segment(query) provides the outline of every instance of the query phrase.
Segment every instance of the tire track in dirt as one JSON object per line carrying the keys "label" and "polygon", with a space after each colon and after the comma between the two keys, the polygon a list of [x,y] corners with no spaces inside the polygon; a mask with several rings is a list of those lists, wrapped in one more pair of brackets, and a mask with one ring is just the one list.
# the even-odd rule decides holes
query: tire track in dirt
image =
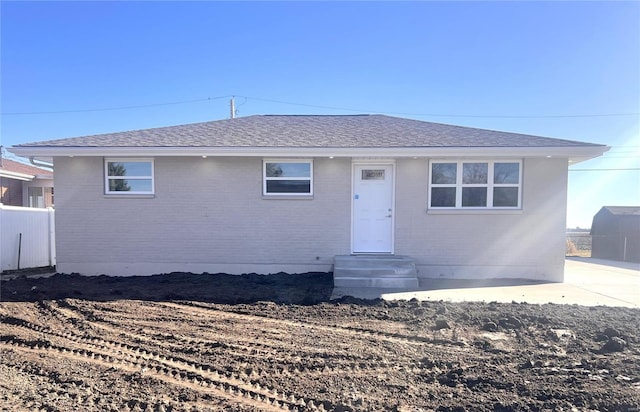
{"label": "tire track in dirt", "polygon": [[306,328],[310,327],[322,331],[337,334],[342,334],[351,337],[355,336],[361,339],[381,339],[407,344],[424,345],[433,344],[433,339],[394,332],[387,332],[366,328],[323,324],[314,322],[306,322],[278,319],[265,316],[261,316],[223,310],[197,302],[163,302],[155,304],[185,310],[184,307],[194,308],[198,310],[186,313],[199,314],[210,314],[213,312],[232,318],[231,317],[253,323],[257,321],[290,327]]}
{"label": "tire track in dirt", "polygon": [[[345,360],[328,365],[323,365],[315,369],[309,366],[308,359],[314,357],[313,351],[309,353],[300,353],[301,344],[299,340],[295,349],[280,340],[274,348],[272,360],[281,367],[262,369],[256,365],[247,370],[243,364],[233,366],[234,373],[224,371],[227,375],[239,380],[260,383],[265,378],[272,379],[279,376],[290,381],[297,380],[297,376],[310,377],[314,376],[324,379],[334,376],[340,379],[347,377],[351,379],[361,376],[366,377],[377,376],[390,368],[390,362],[373,362],[362,359],[351,360],[356,357],[352,352]],[[212,324],[225,320],[232,320],[235,325],[238,320],[255,328],[258,321],[287,331],[293,328],[298,328],[305,323],[227,312],[216,309],[212,311],[187,305],[150,302],[144,302],[145,310],[156,306],[160,312],[165,313],[170,309],[175,317],[178,309],[182,314],[178,319],[212,319]],[[74,303],[66,300],[61,307],[55,307],[66,315],[90,323],[93,328],[104,328],[110,332],[150,344],[158,342],[152,337],[134,332],[137,326],[128,324],[127,313],[119,312],[119,328],[106,325],[101,321],[88,321],[85,316],[94,317],[84,308],[73,310]],[[371,341],[379,340],[379,333],[361,333],[345,328],[320,326],[317,330],[316,336],[325,335],[325,339],[336,341],[336,332],[342,340],[364,339]],[[423,363],[402,359],[399,371],[415,371],[424,367]],[[408,341],[411,347],[421,347],[420,343],[391,336],[383,339],[400,345]],[[312,342],[309,347],[317,352],[318,342]],[[326,401],[308,399],[313,404],[329,403]],[[293,356],[282,355],[291,352],[299,355]],[[289,393],[289,397],[295,398],[294,393]],[[127,330],[120,329],[123,325],[127,326]],[[101,317],[106,315],[105,311],[101,311]],[[305,333],[310,332],[307,327]],[[233,337],[238,338],[238,333]],[[213,312],[217,316],[211,316]]]}
{"label": "tire track in dirt", "polygon": [[[322,405],[319,400],[298,398],[294,394],[280,393],[275,389],[261,386],[257,383],[253,383],[249,378],[259,376],[254,370],[250,376],[239,373],[234,374],[228,371],[221,371],[181,358],[163,355],[143,348],[97,337],[88,337],[70,332],[56,333],[45,327],[23,320],[12,318],[9,323],[17,327],[66,339],[80,347],[79,349],[68,346],[55,345],[41,340],[27,340],[12,336],[0,336],[0,344],[35,351],[55,351],[57,355],[61,355],[76,361],[86,361],[96,363],[106,367],[115,367],[130,373],[142,371],[155,377],[173,384],[178,384],[200,392],[217,392],[219,396],[230,397],[237,401],[264,410],[296,410],[301,407],[315,408],[315,404]],[[82,320],[82,313],[79,315],[70,309],[52,305],[50,309],[59,311],[66,316]],[[102,328],[114,333],[121,334],[123,330],[105,326],[94,321],[83,320],[95,327]],[[145,337],[126,330],[126,334],[139,340]]]}
{"label": "tire track in dirt", "polygon": [[[282,384],[283,380],[290,383],[303,379],[352,379],[357,378],[376,379],[393,367],[395,375],[416,374],[432,367],[415,353],[433,351],[435,345],[422,339],[404,339],[396,333],[380,333],[371,329],[318,324],[231,312],[215,308],[201,308],[188,304],[175,303],[139,302],[125,306],[126,310],[114,311],[105,303],[67,300],[49,303],[48,307],[62,323],[72,323],[77,333],[67,330],[63,336],[106,358],[107,362],[122,360],[136,372],[151,371],[157,379],[192,390],[205,395],[214,393],[198,391],[202,386],[218,388],[217,398],[229,392],[234,396],[225,398],[254,408],[254,402],[263,403],[259,410],[332,408],[339,406],[350,407],[347,399],[336,404],[316,398],[298,396],[295,385],[286,393]],[[245,325],[248,329],[237,330],[235,336],[230,334],[226,344],[233,348],[235,361],[224,365],[198,360],[199,345],[221,341],[215,330],[208,339],[201,326],[226,322],[229,328]],[[390,347],[371,347],[372,355],[367,359],[360,357],[364,353],[349,351],[328,363],[309,364],[316,358],[322,360],[322,345],[339,339],[351,343],[355,340],[371,343],[388,342],[392,349],[409,349],[407,353],[386,353],[387,357],[382,357],[381,351]],[[178,348],[182,341],[189,351],[178,355],[165,356],[167,346],[163,334],[168,325],[168,319],[191,326],[190,336],[172,336]],[[264,339],[259,330],[276,330],[275,337],[296,331],[295,344],[276,338]],[[464,348],[438,346],[438,352],[447,351],[454,358],[464,354]],[[264,353],[254,353],[254,360],[260,359],[272,365],[263,368],[260,364],[247,359],[247,354],[258,349]],[[445,364],[439,364],[440,372],[451,368]],[[265,348],[270,352],[270,356],[264,357]],[[165,316],[156,316],[160,321],[153,323],[157,313]],[[232,346],[232,338],[241,342]],[[224,347],[224,356],[229,354]],[[142,310],[146,316],[139,316]]]}
{"label": "tire track in dirt", "polygon": [[[287,376],[297,375],[301,373],[318,375],[331,374],[342,375],[346,374],[357,375],[374,373],[389,368],[389,362],[373,361],[363,358],[357,359],[357,354],[351,353],[346,360],[335,360],[329,365],[322,359],[323,353],[318,353],[318,343],[314,341],[308,345],[310,352],[294,356],[286,356],[290,348],[284,341],[277,340],[275,345],[268,345],[262,335],[259,343],[251,337],[243,338],[235,334],[232,339],[244,344],[224,343],[235,350],[232,353],[240,360],[249,356],[273,361],[283,366],[275,372]],[[402,344],[408,341],[413,345],[417,344],[416,340],[398,338],[397,334],[386,334],[371,330],[336,327],[284,320],[224,311],[216,308],[202,308],[197,304],[185,304],[144,302],[145,308],[155,307],[164,312],[168,308],[179,311],[189,317],[198,319],[207,318],[217,325],[222,320],[234,320],[253,325],[259,322],[277,326],[289,330],[293,328],[303,328],[320,331],[327,340],[335,341],[339,339],[348,342],[354,339],[375,341],[382,337],[386,340]],[[85,320],[81,310],[77,313],[68,309],[74,305],[65,302],[64,307],[56,307],[67,316]],[[99,325],[94,321],[87,321],[98,327],[107,329],[113,333],[123,333],[121,329],[105,325],[102,320]],[[127,330],[127,334],[141,340],[160,342],[151,336],[137,334]],[[274,373],[253,368],[250,374],[254,377],[264,376]],[[194,338],[189,339],[183,338],[190,344],[205,344],[211,340]],[[403,367],[410,369],[419,369],[424,365],[413,362]],[[309,362],[315,358],[321,358],[317,368],[310,367]],[[268,347],[271,353],[257,352],[256,346],[263,350]],[[120,320],[128,314],[120,311]],[[215,339],[219,340],[222,336],[216,331]],[[132,314],[132,319],[140,317],[136,314]],[[303,357],[306,365],[300,365]],[[299,353],[301,342],[297,342]],[[108,324],[123,324],[114,322]],[[141,322],[135,322],[136,327]],[[335,337],[336,333],[340,338]]]}
{"label": "tire track in dirt", "polygon": [[[214,380],[201,375],[196,377],[194,373],[186,374],[178,369],[173,369],[154,367],[148,363],[123,360],[105,354],[101,354],[88,350],[69,350],[64,347],[49,345],[40,345],[16,338],[6,341],[0,341],[0,347],[7,346],[14,350],[35,353],[50,356],[53,351],[58,357],[67,358],[76,362],[86,362],[101,366],[105,369],[116,369],[131,373],[139,373],[143,376],[154,378],[178,386],[187,388],[200,393],[210,394],[221,400],[229,400],[268,411],[289,410],[297,410],[298,407],[305,406],[304,400],[293,397],[278,399],[277,394],[271,393],[261,393],[242,384],[234,384],[227,380]],[[212,407],[218,406],[221,402],[207,403],[205,399],[197,402],[192,402],[193,405]],[[181,401],[182,406],[186,405]]]}

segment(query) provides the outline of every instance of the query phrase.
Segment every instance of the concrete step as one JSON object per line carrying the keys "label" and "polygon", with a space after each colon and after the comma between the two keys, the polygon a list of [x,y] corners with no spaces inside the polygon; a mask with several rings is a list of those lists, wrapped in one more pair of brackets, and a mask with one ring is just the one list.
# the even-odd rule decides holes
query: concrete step
{"label": "concrete step", "polygon": [[414,290],[418,288],[418,280],[414,277],[405,277],[388,278],[382,277],[370,278],[354,277],[356,278],[342,277],[335,278],[334,276],[334,287],[339,288],[381,288],[410,290]]}
{"label": "concrete step", "polygon": [[405,256],[356,255],[350,256],[335,256],[334,261],[334,287],[339,288],[383,288],[408,290],[417,288],[418,284],[417,273],[414,260],[409,257]]}

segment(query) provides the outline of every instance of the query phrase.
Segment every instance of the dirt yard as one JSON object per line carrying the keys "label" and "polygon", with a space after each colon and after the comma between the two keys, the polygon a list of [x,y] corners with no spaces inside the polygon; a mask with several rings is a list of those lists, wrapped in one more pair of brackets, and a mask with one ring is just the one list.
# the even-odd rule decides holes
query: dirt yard
{"label": "dirt yard", "polygon": [[241,276],[175,274],[141,278],[86,278],[61,274],[47,279],[15,279],[0,283],[0,406],[7,411],[287,411],[541,411],[638,411],[640,400],[640,313],[637,309],[525,304],[418,302],[344,299],[330,302],[331,278],[328,274]]}

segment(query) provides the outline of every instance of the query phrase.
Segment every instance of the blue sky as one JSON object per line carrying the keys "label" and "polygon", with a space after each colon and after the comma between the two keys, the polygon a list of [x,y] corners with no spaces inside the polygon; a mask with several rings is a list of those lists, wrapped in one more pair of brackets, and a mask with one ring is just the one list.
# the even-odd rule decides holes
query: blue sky
{"label": "blue sky", "polygon": [[235,95],[239,117],[255,114],[332,114],[381,113],[423,120],[608,144],[613,148],[602,158],[570,167],[568,226],[590,227],[592,216],[604,205],[640,205],[640,170],[600,170],[605,169],[639,169],[640,165],[640,2],[282,2],[2,2],[0,6],[1,26],[1,144],[5,146],[41,140],[221,119],[229,117],[229,96]]}

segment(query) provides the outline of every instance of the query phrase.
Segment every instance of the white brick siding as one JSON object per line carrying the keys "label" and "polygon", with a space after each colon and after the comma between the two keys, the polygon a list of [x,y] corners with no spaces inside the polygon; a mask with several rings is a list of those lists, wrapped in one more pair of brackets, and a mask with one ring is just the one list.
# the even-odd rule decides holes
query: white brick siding
{"label": "white brick siding", "polygon": [[396,254],[408,255],[415,258],[420,277],[487,278],[501,277],[539,279],[563,281],[567,174],[567,159],[525,159],[523,166],[523,210],[427,212],[428,159],[399,160],[397,164],[396,205]]}
{"label": "white brick siding", "polygon": [[[314,158],[314,199],[263,199],[262,194],[262,158],[155,157],[155,197],[114,197],[104,196],[103,157],[59,157],[55,160],[56,180],[56,222],[59,271],[70,273],[124,275],[161,273],[175,271],[245,273],[330,271],[334,255],[350,253],[351,201],[351,159]],[[567,159],[525,159],[523,166],[523,211],[506,211],[427,213],[428,159],[398,159],[396,165],[395,253],[416,258],[420,276],[471,278],[514,277],[562,280],[566,203]]]}

